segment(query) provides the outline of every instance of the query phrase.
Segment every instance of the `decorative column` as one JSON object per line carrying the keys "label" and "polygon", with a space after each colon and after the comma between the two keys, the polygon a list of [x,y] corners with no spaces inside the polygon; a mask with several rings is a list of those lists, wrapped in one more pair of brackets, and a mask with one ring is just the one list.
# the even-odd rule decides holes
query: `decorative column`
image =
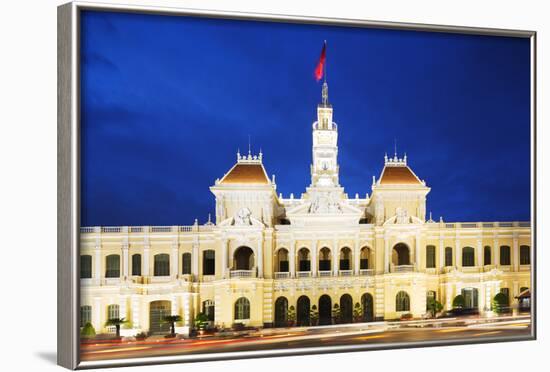
{"label": "decorative column", "polygon": [[483,239],[479,238],[477,240],[477,261],[476,266],[481,267],[483,266],[483,251],[482,240]]}
{"label": "decorative column", "polygon": [[257,262],[258,272],[258,276],[259,278],[263,278],[263,269],[264,265],[263,258],[263,245],[262,236],[261,234],[258,238],[258,244],[257,249],[258,253]]}
{"label": "decorative column", "polygon": [[170,274],[172,280],[174,280],[177,276],[179,267],[178,242],[174,241],[172,245],[171,253]]}
{"label": "decorative column", "polygon": [[493,259],[495,268],[499,266],[499,260],[500,252],[499,243],[498,239],[495,238],[493,244]]}
{"label": "decorative column", "polygon": [[335,277],[338,276],[339,262],[340,254],[338,245],[338,241],[335,239],[333,239],[333,255],[332,253],[333,259],[333,274]]}
{"label": "decorative column", "polygon": [[222,278],[227,278],[228,274],[227,275],[228,269],[228,241],[225,237],[222,241],[222,270],[221,275],[222,273]]}
{"label": "decorative column", "polygon": [[92,319],[92,323],[96,331],[98,331],[98,332],[103,329],[103,324],[101,317],[102,310],[101,307],[101,298],[99,297],[94,297],[93,312]]}
{"label": "decorative column", "polygon": [[143,260],[142,275],[145,276],[150,276],[150,266],[149,262],[150,258],[150,246],[148,242],[144,245],[144,255]]}
{"label": "decorative column", "polygon": [[457,234],[455,241],[455,247],[453,257],[453,265],[455,268],[458,267],[458,258],[460,251],[460,240]]}
{"label": "decorative column", "polygon": [[129,242],[125,241],[122,246],[123,267],[123,280],[127,280],[129,276],[129,248],[128,243]]}
{"label": "decorative column", "polygon": [[196,281],[198,277],[199,273],[199,245],[198,241],[194,241],[192,247],[192,272],[193,280]]}
{"label": "decorative column", "polygon": [[387,236],[384,236],[384,273],[389,273],[390,271],[390,255],[389,240]]}
{"label": "decorative column", "polygon": [[439,259],[438,264],[439,262],[438,268],[439,266],[439,272],[443,272],[442,271],[444,267],[445,260],[444,247],[444,241],[442,237],[440,235],[439,244]]}
{"label": "decorative column", "polygon": [[353,267],[354,271],[354,275],[357,276],[359,275],[360,265],[360,253],[359,240],[358,236],[355,237],[353,255],[354,260]]}
{"label": "decorative column", "polygon": [[312,240],[311,243],[311,267],[312,277],[316,277],[317,275],[317,242],[314,240]]}
{"label": "decorative column", "polygon": [[136,329],[141,329],[140,310],[140,304],[139,297],[137,296],[132,296],[131,299],[132,319],[133,328]]}
{"label": "decorative column", "polygon": [[513,238],[512,263],[513,271],[515,271],[515,272],[519,271],[519,244],[518,237],[517,233],[514,233]]}
{"label": "decorative column", "polygon": [[290,255],[289,259],[290,273],[290,277],[293,278],[295,277],[296,267],[296,243],[293,239],[290,243],[290,250],[289,255]]}
{"label": "decorative column", "polygon": [[95,251],[95,266],[94,281],[96,285],[99,285],[101,281],[102,275],[102,266],[101,248],[100,243],[96,242]]}
{"label": "decorative column", "polygon": [[420,258],[421,260],[421,245],[420,234],[417,233],[416,235],[415,248],[415,271],[420,271],[421,267]]}

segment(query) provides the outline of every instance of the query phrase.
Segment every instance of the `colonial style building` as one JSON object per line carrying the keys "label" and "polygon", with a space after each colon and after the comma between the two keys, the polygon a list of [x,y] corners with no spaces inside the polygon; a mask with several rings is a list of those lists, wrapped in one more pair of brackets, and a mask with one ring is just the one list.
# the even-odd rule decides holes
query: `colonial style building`
{"label": "colonial style building", "polygon": [[292,306],[298,325],[309,325],[312,306],[317,308],[319,324],[331,324],[331,309],[338,303],[342,322],[352,322],[353,308],[360,307],[363,321],[394,319],[409,313],[416,317],[424,316],[428,297],[435,298],[450,310],[455,295],[463,294],[467,308],[477,308],[482,315],[490,310],[492,297],[499,292],[507,293],[511,304],[516,295],[530,287],[531,228],[529,222],[471,222],[463,223],[426,220],[426,198],[431,188],[411,170],[406,157],[385,157],[380,177],[373,179],[371,195],[348,197],[339,181],[338,144],[338,128],[333,119],[333,109],[328,100],[328,87],[325,82],[312,131],[311,183],[300,197],[277,195],[275,177],[269,178],[262,162],[262,155],[237,154],[236,164],[210,187],[216,202],[215,223],[170,226],[81,227],[81,323],[91,322],[98,333],[107,331],[105,324],[108,319],[123,317],[129,321],[123,333],[129,335],[142,331],[160,334],[168,330],[162,316],[179,314],[182,318],[180,331],[185,332],[199,312],[204,312],[213,324],[226,327],[239,323],[252,326],[284,326]]}

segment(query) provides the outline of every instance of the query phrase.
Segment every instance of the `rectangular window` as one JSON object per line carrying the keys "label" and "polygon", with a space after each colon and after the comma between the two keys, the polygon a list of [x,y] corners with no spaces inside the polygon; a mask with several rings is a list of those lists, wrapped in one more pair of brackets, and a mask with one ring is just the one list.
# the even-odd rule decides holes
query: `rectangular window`
{"label": "rectangular window", "polygon": [[530,247],[528,246],[520,246],[520,265],[530,265]]}
{"label": "rectangular window", "polygon": [[85,305],[83,306],[81,306],[80,319],[80,327],[84,327],[87,323],[91,323],[91,313],[92,309],[91,306]]}
{"label": "rectangular window", "polygon": [[448,247],[446,248],[445,249],[445,266],[453,266],[452,261],[453,261],[453,257],[452,248]]}
{"label": "rectangular window", "polygon": [[500,249],[500,265],[510,265],[511,263],[510,251],[510,247],[508,246],[501,246]]}
{"label": "rectangular window", "polygon": [[287,261],[280,261],[279,266],[279,271],[282,272],[289,272],[289,262]]}
{"label": "rectangular window", "polygon": [[308,260],[301,260],[299,263],[299,271],[303,271],[306,272],[311,271],[310,266],[310,261]]}
{"label": "rectangular window", "polygon": [[190,253],[184,253],[182,256],[182,274],[185,275],[191,274],[191,259],[192,257]]}
{"label": "rectangular window", "polygon": [[365,270],[369,269],[369,264],[368,259],[360,259],[360,270]]}
{"label": "rectangular window", "polygon": [[331,269],[331,260],[319,260],[319,270],[322,271],[330,271]]}
{"label": "rectangular window", "polygon": [[82,255],[81,258],[80,262],[81,268],[81,273],[80,277],[83,278],[92,278],[92,256],[88,255]]}
{"label": "rectangular window", "polygon": [[108,319],[118,319],[120,318],[119,309],[119,305],[109,305],[107,311],[108,309]]}
{"label": "rectangular window", "polygon": [[215,275],[215,252],[212,250],[207,250],[203,252],[203,275]]}
{"label": "rectangular window", "polygon": [[120,277],[120,256],[118,255],[110,255],[106,257],[106,272],[105,277],[108,278],[116,278]]}
{"label": "rectangular window", "polygon": [[170,258],[168,254],[158,254],[154,256],[154,276],[169,276],[170,274]]}
{"label": "rectangular window", "polygon": [[502,293],[506,296],[507,300],[507,304],[509,304],[509,288],[501,288],[500,291]]}
{"label": "rectangular window", "polygon": [[430,245],[426,247],[426,268],[435,268],[436,264],[435,253],[435,247],[436,246]]}
{"label": "rectangular window", "polygon": [[135,276],[141,276],[141,255],[139,254],[135,254],[133,255],[132,256],[132,275]]}
{"label": "rectangular window", "polygon": [[350,260],[348,259],[341,259],[340,262],[340,270],[350,270]]}

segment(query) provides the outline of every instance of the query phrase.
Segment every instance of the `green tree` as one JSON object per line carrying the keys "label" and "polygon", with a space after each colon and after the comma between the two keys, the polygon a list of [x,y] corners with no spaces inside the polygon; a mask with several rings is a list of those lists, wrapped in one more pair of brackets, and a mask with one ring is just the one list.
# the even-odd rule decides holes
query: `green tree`
{"label": "green tree", "polygon": [[309,312],[310,317],[310,321],[311,325],[316,326],[318,325],[319,315],[318,310],[316,305],[313,305],[310,309],[310,314]]}
{"label": "green tree", "polygon": [[201,312],[196,315],[194,323],[196,328],[200,330],[204,330],[205,329],[207,324],[208,324],[208,318],[206,314],[202,312]]}
{"label": "green tree", "polygon": [[503,293],[497,293],[494,297],[492,303],[493,310],[498,314],[503,313],[506,309],[508,305],[508,296],[507,296]]}
{"label": "green tree", "polygon": [[175,323],[181,321],[182,319],[183,318],[179,315],[167,315],[169,316],[165,316],[163,320],[165,322],[170,324],[170,330],[171,328],[170,334],[173,336],[175,336]]}
{"label": "green tree", "polygon": [[461,295],[457,295],[453,300],[452,305],[453,309],[460,309],[464,308],[465,304],[465,300],[464,296],[460,294]]}
{"label": "green tree", "polygon": [[287,319],[289,326],[293,326],[295,324],[296,318],[296,313],[295,308],[294,306],[290,306],[288,309],[287,314]]}
{"label": "green tree", "polygon": [[359,322],[362,320],[363,316],[363,310],[361,304],[357,302],[354,307],[353,314],[355,322]]}
{"label": "green tree", "polygon": [[433,318],[434,316],[443,309],[443,305],[438,301],[433,298],[429,298],[427,302],[427,308],[430,312]]}
{"label": "green tree", "polygon": [[90,338],[95,337],[96,333],[94,328],[92,324],[89,322],[87,322],[81,331],[81,337],[84,338]]}
{"label": "green tree", "polygon": [[116,337],[119,338],[120,338],[120,329],[122,324],[126,323],[126,322],[125,318],[114,318],[107,320],[107,321],[105,325],[108,326],[114,326],[116,330]]}
{"label": "green tree", "polygon": [[338,324],[340,323],[340,319],[341,313],[339,305],[336,302],[333,307],[332,312],[333,324]]}

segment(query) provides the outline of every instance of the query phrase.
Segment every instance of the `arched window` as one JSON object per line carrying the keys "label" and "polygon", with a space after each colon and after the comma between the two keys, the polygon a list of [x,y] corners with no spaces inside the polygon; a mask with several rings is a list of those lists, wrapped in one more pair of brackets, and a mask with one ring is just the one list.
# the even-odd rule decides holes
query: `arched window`
{"label": "arched window", "polygon": [[340,256],[339,269],[342,270],[351,270],[351,249],[347,247],[343,247],[340,252]]}
{"label": "arched window", "polygon": [[462,250],[462,266],[465,267],[471,267],[475,266],[475,252],[474,248],[470,247],[464,247]]}
{"label": "arched window", "polygon": [[426,245],[426,268],[435,268],[436,266],[436,255],[435,250],[436,252],[436,247],[432,245],[428,245],[427,247]]}
{"label": "arched window", "polygon": [[430,308],[431,302],[436,300],[436,292],[432,290],[428,290],[426,294],[426,310],[430,310]]}
{"label": "arched window", "polygon": [[485,246],[484,249],[484,265],[491,265],[491,247],[489,246]]}
{"label": "arched window", "polygon": [[110,255],[106,256],[106,270],[105,277],[108,278],[115,278],[120,277],[120,255],[112,254],[114,255]]}
{"label": "arched window", "polygon": [[446,247],[445,250],[445,265],[446,267],[453,266],[453,252],[451,247]]}
{"label": "arched window", "polygon": [[182,274],[185,275],[191,274],[191,253],[183,253],[182,256]]}
{"label": "arched window", "polygon": [[404,265],[410,265],[410,260],[409,249],[407,245],[403,243],[399,243],[393,247],[392,254],[392,263],[397,266]]}
{"label": "arched window", "polygon": [[80,258],[80,277],[83,278],[92,278],[92,256],[90,255],[82,255]]}
{"label": "arched window", "polygon": [[530,265],[530,246],[525,245],[521,245],[523,246],[520,246],[520,265]]}
{"label": "arched window", "polygon": [[370,250],[368,247],[364,247],[361,249],[360,262],[360,270],[366,270],[370,268],[369,266]]}
{"label": "arched window", "polygon": [[508,246],[501,246],[500,249],[500,265],[510,265],[511,263],[510,247]]}
{"label": "arched window", "polygon": [[205,275],[215,275],[215,251],[213,250],[205,250],[203,253],[203,270],[202,274]]}
{"label": "arched window", "polygon": [[170,262],[169,255],[167,254],[158,254],[154,256],[154,276],[169,276],[170,274]]}
{"label": "arched window", "polygon": [[215,306],[214,301],[210,300],[207,300],[202,302],[202,309],[203,313],[207,316],[208,321],[214,321],[215,315]]}
{"label": "arched window", "polygon": [[302,248],[298,251],[298,262],[299,268],[298,266],[298,271],[307,272],[311,271],[310,258],[309,251],[306,247]]}
{"label": "arched window", "polygon": [[107,309],[107,318],[108,320],[115,319],[120,319],[119,306],[118,304],[111,304],[113,305],[109,305]]}
{"label": "arched window", "polygon": [[277,252],[277,266],[276,270],[279,272],[289,272],[289,268],[288,251],[284,248],[280,248]]}
{"label": "arched window", "polygon": [[87,323],[91,323],[91,316],[92,310],[91,306],[87,305],[83,305],[85,306],[81,306],[80,311],[80,327],[84,327]]}
{"label": "arched window", "polygon": [[410,299],[408,294],[404,291],[401,291],[397,293],[396,298],[396,310],[397,312],[410,311]]}
{"label": "arched window", "polygon": [[331,269],[331,253],[329,248],[325,247],[324,247],[320,250],[319,255],[319,271],[330,271]]}
{"label": "arched window", "polygon": [[241,246],[235,250],[234,257],[234,263],[233,268],[236,270],[251,270],[254,266],[254,253],[252,249],[246,246]]}
{"label": "arched window", "polygon": [[276,301],[275,302],[275,316],[274,320],[275,324],[276,327],[280,327],[287,326],[288,314],[288,301],[286,297],[278,297]]}
{"label": "arched window", "polygon": [[135,276],[141,276],[141,254],[133,254],[132,257],[132,275]]}
{"label": "arched window", "polygon": [[235,307],[234,312],[235,310],[235,315],[234,319],[237,320],[243,320],[250,319],[250,303],[248,299],[244,297],[240,297],[235,303]]}

